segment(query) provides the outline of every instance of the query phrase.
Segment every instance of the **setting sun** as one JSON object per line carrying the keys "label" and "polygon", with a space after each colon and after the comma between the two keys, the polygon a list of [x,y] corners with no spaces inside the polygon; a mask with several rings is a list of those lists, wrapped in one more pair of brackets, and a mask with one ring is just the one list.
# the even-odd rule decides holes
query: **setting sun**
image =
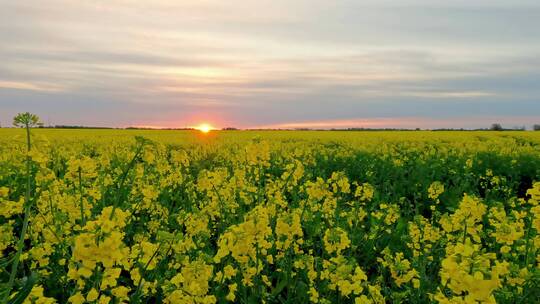
{"label": "setting sun", "polygon": [[204,133],[207,133],[214,129],[210,124],[204,123],[194,128]]}

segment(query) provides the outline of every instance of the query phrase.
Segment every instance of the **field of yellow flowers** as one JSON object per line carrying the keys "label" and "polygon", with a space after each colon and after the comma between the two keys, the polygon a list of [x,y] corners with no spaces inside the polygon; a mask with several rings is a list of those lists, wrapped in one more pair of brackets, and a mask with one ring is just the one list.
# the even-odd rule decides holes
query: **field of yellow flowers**
{"label": "field of yellow flowers", "polygon": [[540,303],[540,132],[447,132],[215,131],[205,134],[195,131],[92,130],[63,130],[33,129],[28,139],[24,129],[0,129],[0,303],[435,303]]}

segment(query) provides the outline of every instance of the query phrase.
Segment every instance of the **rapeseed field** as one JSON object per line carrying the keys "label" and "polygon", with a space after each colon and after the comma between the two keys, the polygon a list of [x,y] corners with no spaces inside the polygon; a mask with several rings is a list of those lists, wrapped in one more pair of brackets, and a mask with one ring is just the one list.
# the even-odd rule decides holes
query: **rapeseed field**
{"label": "rapeseed field", "polygon": [[540,132],[458,132],[212,131],[206,134],[197,131],[32,129],[28,138],[25,129],[0,129],[0,299],[7,303],[423,303],[540,303]]}

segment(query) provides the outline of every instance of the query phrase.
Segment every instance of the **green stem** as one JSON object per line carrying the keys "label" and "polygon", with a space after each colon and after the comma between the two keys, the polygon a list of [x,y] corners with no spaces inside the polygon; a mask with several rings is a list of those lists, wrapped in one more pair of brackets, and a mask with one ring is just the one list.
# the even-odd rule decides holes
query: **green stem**
{"label": "green stem", "polygon": [[525,266],[528,270],[529,266],[529,260],[530,242],[530,231],[532,227],[532,217],[530,211],[528,213],[528,223],[526,234],[526,241],[525,260]]}
{"label": "green stem", "polygon": [[81,228],[85,226],[86,222],[85,216],[84,213],[83,194],[82,187],[82,171],[80,167],[79,166],[78,172],[79,184],[80,202],[81,222],[82,220]]}
{"label": "green stem", "polygon": [[28,226],[30,214],[30,206],[29,202],[30,198],[31,177],[30,173],[31,167],[31,161],[29,153],[31,149],[30,131],[30,127],[28,123],[26,124],[27,142],[26,169],[27,180],[26,182],[25,205],[24,215],[23,222],[23,226],[21,232],[20,237],[17,244],[17,250],[11,269],[11,271],[7,288],[7,292],[4,297],[3,303],[8,303],[9,297],[12,290],[17,272],[21,254],[23,249],[26,233]]}
{"label": "green stem", "polygon": [[[140,294],[142,285],[143,277],[145,274],[149,266],[152,261],[157,255],[162,246],[163,243],[160,243],[155,251],[145,265],[143,269],[137,284],[137,288],[135,292],[132,297],[132,302],[135,303],[139,303],[140,301]],[[166,256],[168,256],[169,252],[172,248],[172,241],[171,244],[168,250],[167,251]]]}
{"label": "green stem", "polygon": [[137,159],[142,151],[144,144],[145,143],[141,143],[137,148],[136,153],[122,173],[120,177],[120,181],[117,190],[117,198],[116,202],[113,206],[113,208],[109,220],[110,218],[111,221],[114,216],[116,208],[119,206],[122,201],[123,195],[122,189],[123,190],[126,179],[129,172],[135,164]]}
{"label": "green stem", "polygon": [[464,221],[464,233],[462,241],[463,244],[465,244],[466,240],[467,232],[467,228],[468,230],[466,219]]}

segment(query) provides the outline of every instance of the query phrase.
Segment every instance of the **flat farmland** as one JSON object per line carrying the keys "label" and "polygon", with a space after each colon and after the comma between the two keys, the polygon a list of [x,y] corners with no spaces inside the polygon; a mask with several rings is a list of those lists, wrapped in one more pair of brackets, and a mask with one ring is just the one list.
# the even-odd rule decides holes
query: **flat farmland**
{"label": "flat farmland", "polygon": [[[535,303],[540,297],[540,132],[448,131],[230,131],[120,130],[32,129],[29,139],[23,129],[0,129],[0,282],[12,290],[9,301],[31,303],[330,303]],[[16,273],[11,270],[16,257],[19,262]]]}

